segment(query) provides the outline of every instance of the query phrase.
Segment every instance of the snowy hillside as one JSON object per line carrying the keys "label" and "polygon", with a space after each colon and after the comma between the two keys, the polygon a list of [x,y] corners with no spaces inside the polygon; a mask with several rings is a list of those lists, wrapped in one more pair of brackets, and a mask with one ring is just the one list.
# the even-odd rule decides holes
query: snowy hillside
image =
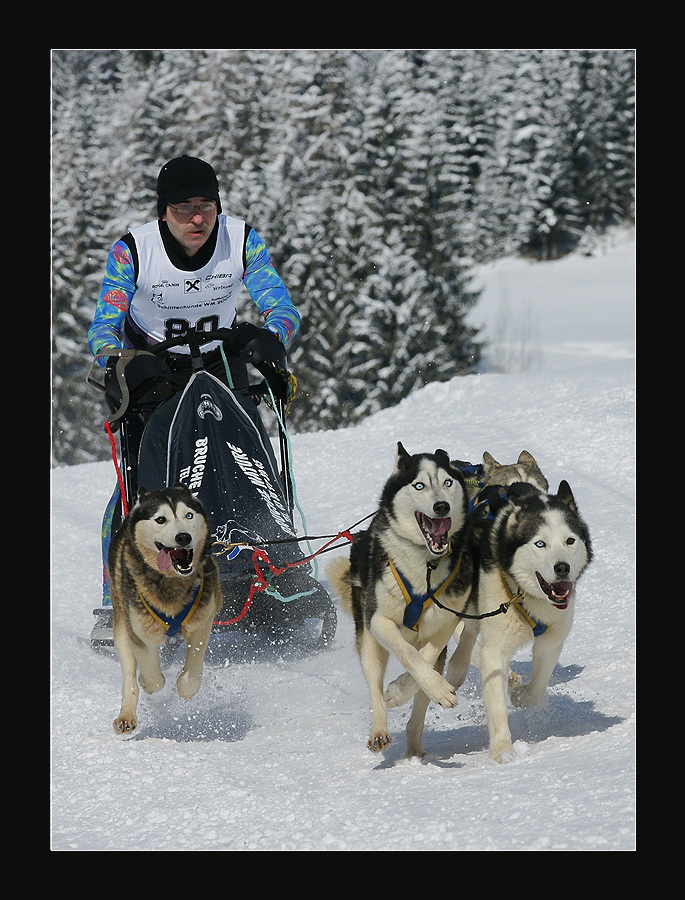
{"label": "snowy hillside", "polygon": [[[232,659],[212,658],[200,693],[189,702],[180,701],[173,685],[182,657],[172,660],[166,689],[151,698],[141,694],[139,731],[126,740],[115,736],[111,726],[119,706],[120,670],[117,660],[91,651],[89,634],[100,591],[99,527],[115,478],[111,462],[54,470],[52,488],[52,846],[53,850],[373,850],[634,850],[635,620],[634,523],[635,462],[633,242],[628,239],[599,257],[578,257],[533,267],[508,260],[481,273],[486,290],[478,313],[493,336],[504,298],[511,321],[521,321],[520,302],[528,305],[527,365],[519,373],[474,375],[430,386],[351,429],[293,436],[295,475],[310,534],[325,534],[345,528],[373,510],[381,487],[391,470],[398,439],[413,453],[442,446],[455,456],[479,461],[484,449],[506,462],[525,448],[534,454],[554,489],[562,477],[569,481],[591,532],[596,557],[580,583],[575,623],[541,709],[510,711],[517,758],[502,767],[488,761],[486,722],[477,673],[472,669],[455,710],[428,709],[424,762],[404,759],[404,728],[410,708],[389,711],[393,745],[381,756],[366,750],[369,717],[367,691],[354,649],[352,624],[340,613],[337,636],[329,651],[307,657],[275,648],[251,656],[251,648],[237,641]],[[515,658],[514,668],[526,676],[531,671],[529,646]]]}

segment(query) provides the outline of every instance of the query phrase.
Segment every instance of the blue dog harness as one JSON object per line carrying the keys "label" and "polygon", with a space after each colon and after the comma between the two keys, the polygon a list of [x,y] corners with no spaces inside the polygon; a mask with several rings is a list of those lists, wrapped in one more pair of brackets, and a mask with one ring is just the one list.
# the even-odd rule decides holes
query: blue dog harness
{"label": "blue dog harness", "polygon": [[403,621],[403,625],[413,631],[417,632],[419,623],[427,605],[446,590],[456,575],[461,565],[461,554],[455,567],[442,585],[435,590],[421,594],[415,593],[407,580],[397,568],[391,559],[388,560],[390,568],[405,599],[406,605]]}
{"label": "blue dog harness", "polygon": [[152,607],[139,590],[139,596],[143,604],[152,617],[165,628],[166,636],[175,636],[192,616],[200,601],[202,594],[204,583],[204,571],[201,571],[201,582],[196,589],[188,604],[175,616],[168,616]]}

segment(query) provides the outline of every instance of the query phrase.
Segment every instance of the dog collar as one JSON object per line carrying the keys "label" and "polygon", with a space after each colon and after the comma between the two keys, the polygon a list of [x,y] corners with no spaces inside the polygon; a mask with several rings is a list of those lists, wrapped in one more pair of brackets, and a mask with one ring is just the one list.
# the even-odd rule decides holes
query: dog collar
{"label": "dog collar", "polygon": [[201,580],[192,597],[188,604],[175,616],[168,616],[154,609],[141,592],[138,592],[141,601],[147,610],[154,619],[165,628],[166,636],[175,636],[192,616],[200,601],[202,594],[204,583],[204,571],[201,571]]}
{"label": "dog collar", "polygon": [[406,605],[403,621],[403,625],[413,631],[418,631],[418,625],[427,605],[446,590],[456,575],[461,564],[461,553],[457,564],[445,581],[438,589],[421,594],[416,594],[412,589],[408,581],[397,568],[390,557],[388,560],[391,571],[405,599]]}
{"label": "dog collar", "polygon": [[520,588],[514,595],[507,583],[503,573],[500,569],[500,574],[502,582],[510,598],[511,603],[532,629],[534,636],[538,636],[544,633],[547,629],[548,625],[536,620],[526,611],[521,602],[524,593]]}

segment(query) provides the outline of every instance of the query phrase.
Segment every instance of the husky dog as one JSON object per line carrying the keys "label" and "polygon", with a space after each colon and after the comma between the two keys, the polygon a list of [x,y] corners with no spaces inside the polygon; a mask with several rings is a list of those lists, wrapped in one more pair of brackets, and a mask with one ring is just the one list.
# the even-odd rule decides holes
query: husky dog
{"label": "husky dog", "polygon": [[[543,492],[527,484],[516,483],[507,488],[507,500],[491,525],[484,527],[479,550],[480,558],[477,584],[469,611],[481,615],[494,612],[503,606],[509,613],[465,622],[457,648],[449,663],[446,679],[456,687],[462,685],[468,670],[475,641],[480,630],[479,665],[489,730],[490,756],[499,763],[513,750],[507,715],[507,687],[511,688],[511,700],[517,706],[537,705],[543,700],[552,673],[572,624],[576,595],[576,584],[594,555],[588,528],[581,516],[568,483],[562,480],[556,495]],[[526,684],[509,679],[509,663],[517,649],[533,639],[533,665],[531,681]]]}
{"label": "husky dog", "polygon": [[148,694],[161,690],[165,682],[160,666],[159,649],[167,636],[181,633],[187,644],[185,665],[177,681],[178,695],[187,700],[196,694],[200,686],[205,654],[214,618],[221,606],[222,598],[216,561],[207,555],[210,544],[208,520],[204,509],[183,484],[151,493],[140,487],[136,502],[112,540],[108,558],[112,595],[114,644],[123,670],[122,705],[113,727],[117,733],[127,733],[136,729],[138,693],[136,674],[140,670],[139,683]]}
{"label": "husky dog", "polygon": [[483,454],[483,479],[487,484],[509,485],[516,482],[531,484],[542,491],[548,491],[548,482],[535,459],[528,451],[522,450],[519,455],[517,463],[511,464],[501,464],[486,450]]}
{"label": "husky dog", "polygon": [[[474,589],[469,603],[472,604],[477,590],[479,545],[484,531],[488,526],[487,520],[493,520],[496,513],[507,501],[505,488],[515,482],[532,485],[542,491],[548,490],[548,482],[534,457],[528,451],[522,450],[516,463],[500,464],[487,450],[483,455],[483,463],[477,465],[453,459],[452,463],[463,475],[467,491],[469,510],[469,542],[474,558]],[[416,694],[411,716],[408,722],[406,732],[408,756],[423,756],[422,739],[425,716],[429,701],[409,673],[405,672],[387,687],[385,696],[389,706],[398,706],[404,704]],[[465,638],[462,668],[458,679],[452,682],[455,688],[461,687],[468,671],[470,659],[466,657],[467,638]],[[522,682],[520,677],[509,670],[508,683],[511,689]],[[465,619],[458,620],[454,637],[458,642],[463,631]],[[446,648],[440,656],[436,665],[439,672],[443,671],[446,654]],[[475,656],[474,663],[478,665],[478,645],[471,644]],[[477,634],[477,627],[466,634]],[[469,607],[468,614],[475,615],[474,610]]]}
{"label": "husky dog", "polygon": [[387,707],[383,692],[383,680],[390,652],[401,662],[415,683],[433,701],[448,709],[458,703],[455,690],[435,668],[435,663],[457,624],[454,612],[463,608],[471,591],[473,564],[466,538],[466,490],[460,471],[453,469],[446,451],[411,455],[399,443],[395,469],[383,489],[379,508],[368,530],[355,536],[349,559],[338,558],[329,565],[328,574],[344,609],[354,618],[357,650],[369,690],[372,720],[368,748],[377,752],[392,743],[387,724]]}
{"label": "husky dog", "polygon": [[516,463],[508,464],[500,464],[487,450],[483,454],[483,463],[478,465],[460,461],[453,461],[453,465],[463,470],[470,505],[474,505],[478,501],[492,495],[489,489],[493,486],[505,486],[517,482],[532,484],[542,491],[548,491],[548,482],[534,457],[528,451],[522,450]]}

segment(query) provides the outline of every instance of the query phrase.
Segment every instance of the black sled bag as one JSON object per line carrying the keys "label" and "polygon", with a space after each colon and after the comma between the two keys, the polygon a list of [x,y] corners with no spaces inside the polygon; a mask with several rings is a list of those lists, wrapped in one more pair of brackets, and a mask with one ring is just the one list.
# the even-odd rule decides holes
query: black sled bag
{"label": "black sled bag", "polygon": [[[253,418],[224,384],[204,369],[193,374],[181,394],[164,403],[150,418],[141,441],[138,484],[151,490],[182,483],[201,501],[209,517],[212,539],[220,543],[216,557],[224,587],[231,591],[231,583],[241,582],[241,593],[255,576],[252,545],[260,545],[274,565],[281,567],[303,559],[268,437],[255,409]],[[310,573],[309,564],[293,570],[305,577]],[[246,548],[224,549],[228,545],[248,544]],[[266,575],[270,570],[260,562]]]}

